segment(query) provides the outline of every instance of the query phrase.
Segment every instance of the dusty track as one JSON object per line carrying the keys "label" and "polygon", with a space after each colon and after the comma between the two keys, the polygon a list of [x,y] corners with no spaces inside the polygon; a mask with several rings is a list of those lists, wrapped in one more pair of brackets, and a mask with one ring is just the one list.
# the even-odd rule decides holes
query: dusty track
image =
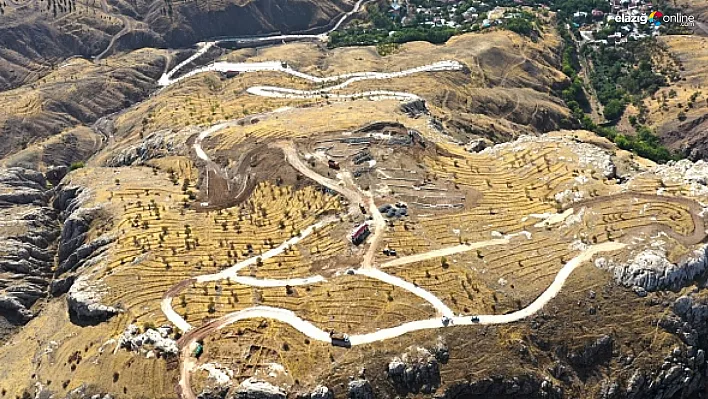
{"label": "dusty track", "polygon": [[632,232],[639,231],[654,233],[664,233],[685,246],[690,246],[705,242],[708,238],[708,231],[705,230],[705,224],[704,220],[700,215],[702,208],[699,204],[694,201],[687,198],[664,196],[632,192],[625,192],[581,201],[571,204],[575,208],[586,207],[591,208],[596,205],[618,200],[627,200],[640,199],[659,202],[673,202],[683,205],[688,208],[694,227],[692,234],[687,236],[676,232],[666,225],[655,223],[648,227],[641,227],[634,229],[629,229],[625,230],[625,234],[631,234]]}
{"label": "dusty track", "polygon": [[[195,54],[176,66],[171,71],[167,72],[161,77],[159,82],[168,82],[178,71],[201,56],[212,47],[223,42],[234,42],[240,44],[261,44],[275,41],[308,40],[312,40],[323,41],[327,40],[328,35],[336,30],[350,17],[359,11],[364,3],[370,0],[358,0],[350,11],[343,14],[337,21],[332,28],[323,33],[319,34],[287,35],[262,36],[256,37],[242,37],[226,38],[197,44],[199,48]],[[163,85],[162,83],[157,84]]]}
{"label": "dusty track", "polygon": [[[453,325],[488,324],[501,324],[514,322],[535,314],[559,292],[568,276],[578,267],[597,253],[621,249],[626,245],[612,242],[590,247],[563,267],[551,285],[537,299],[524,309],[505,315],[481,315],[478,322],[473,322],[470,316],[454,316],[452,310],[433,294],[413,284],[373,267],[373,257],[385,228],[385,223],[372,198],[359,190],[343,170],[343,183],[322,176],[308,168],[300,159],[294,146],[286,142],[277,142],[272,145],[282,150],[289,164],[305,176],[347,197],[352,206],[349,211],[356,211],[356,203],[366,203],[374,216],[375,228],[374,236],[360,268],[352,273],[376,279],[408,291],[430,303],[437,311],[439,317],[405,323],[396,327],[379,330],[375,332],[350,336],[351,345],[358,345],[390,339],[410,332],[427,329],[442,328]],[[196,341],[219,329],[244,319],[269,318],[288,324],[309,337],[324,342],[331,342],[328,333],[288,310],[262,306],[253,307],[229,314],[194,329],[170,308],[172,297],[192,282],[202,282],[226,279],[239,279],[238,271],[249,264],[257,262],[255,256],[217,274],[201,276],[181,283],[163,297],[163,310],[171,322],[187,333],[180,342],[182,365],[180,374],[179,391],[183,398],[191,399],[195,397],[190,384],[191,373],[196,364],[190,356]],[[398,266],[438,257],[444,254],[460,253],[485,246],[507,244],[512,236],[500,239],[436,250],[391,261],[381,266]],[[240,283],[258,286],[283,286],[293,282],[288,280],[264,280],[245,278]],[[277,255],[279,250],[293,244],[293,238],[274,249],[263,254],[262,259]],[[315,276],[298,280],[293,283],[306,284],[323,281],[322,277]],[[440,315],[452,320],[447,324],[441,322]],[[312,226],[303,236],[312,231]]]}

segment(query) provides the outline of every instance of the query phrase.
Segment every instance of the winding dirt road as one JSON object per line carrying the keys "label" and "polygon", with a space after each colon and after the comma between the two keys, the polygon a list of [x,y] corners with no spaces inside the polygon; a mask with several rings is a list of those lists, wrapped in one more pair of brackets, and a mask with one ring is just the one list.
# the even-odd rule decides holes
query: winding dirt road
{"label": "winding dirt road", "polygon": [[350,11],[343,14],[337,21],[332,28],[321,34],[289,35],[280,35],[256,37],[239,37],[227,38],[206,42],[197,43],[198,51],[187,59],[162,76],[158,81],[158,85],[163,86],[168,85],[174,75],[185,66],[192,62],[203,55],[212,47],[223,42],[233,42],[241,44],[256,44],[277,41],[306,40],[311,40],[326,41],[329,34],[336,30],[350,17],[359,11],[363,5],[370,0],[358,0]]}
{"label": "winding dirt road", "polygon": [[[383,90],[375,90],[346,94],[332,94],[333,91],[341,90],[354,83],[367,80],[385,80],[399,78],[421,73],[430,72],[457,71],[462,69],[463,65],[456,61],[446,60],[397,72],[357,72],[327,77],[318,77],[300,72],[281,61],[251,62],[242,63],[222,62],[216,62],[206,66],[195,69],[175,79],[171,78],[176,69],[174,69],[160,78],[158,84],[164,88],[185,79],[207,72],[236,72],[243,73],[266,72],[276,72],[283,73],[320,84],[341,82],[336,84],[315,90],[303,90],[270,86],[255,86],[247,89],[247,93],[258,96],[280,98],[303,99],[320,98],[341,99],[345,100],[349,99],[368,98],[376,100],[383,99],[393,99],[403,101],[413,101],[421,98],[413,93]],[[212,43],[204,44],[199,51],[206,51]],[[188,59],[178,66],[192,61]],[[189,58],[194,58],[198,53]]]}
{"label": "winding dirt road", "polygon": [[[455,325],[490,324],[503,324],[515,322],[531,316],[539,311],[560,292],[568,276],[578,267],[598,253],[614,251],[624,248],[626,244],[610,242],[589,247],[565,265],[559,272],[551,285],[535,300],[523,309],[506,315],[480,315],[473,321],[471,315],[455,316],[452,310],[433,294],[413,284],[374,267],[373,256],[378,246],[376,236],[371,243],[361,267],[352,273],[376,279],[408,291],[429,302],[437,311],[439,317],[415,321],[365,334],[353,335],[349,337],[351,345],[361,345],[391,339],[407,333],[426,329],[443,328]],[[197,363],[190,357],[196,341],[226,326],[245,319],[262,318],[273,319],[288,324],[310,338],[324,342],[331,342],[328,332],[303,319],[293,312],[285,309],[263,306],[256,306],[226,315],[197,328],[193,328],[171,309],[171,297],[193,282],[201,282],[232,279],[247,285],[273,287],[298,284],[304,285],[325,281],[321,276],[290,280],[267,280],[239,277],[238,270],[256,262],[255,256],[221,272],[184,281],[170,291],[163,300],[163,310],[170,321],[186,333],[180,341],[182,368],[180,374],[179,391],[183,398],[191,399],[195,397],[191,389],[191,373]],[[305,176],[345,196],[352,204],[352,211],[357,208],[354,204],[365,202],[374,216],[375,224],[382,228],[373,235],[382,234],[385,229],[385,223],[372,198],[359,190],[344,170],[342,183],[322,176],[310,169],[303,163],[292,143],[278,142],[271,145],[282,150],[288,163]],[[382,267],[398,266],[493,245],[508,244],[513,236],[524,234],[530,239],[530,233],[523,232],[498,239],[441,249],[397,259],[384,263]],[[284,248],[298,242],[301,237],[295,237],[262,255],[261,260],[281,253]],[[311,226],[302,235],[307,236],[316,226]],[[450,323],[443,323],[443,317],[450,319]]]}
{"label": "winding dirt road", "polygon": [[[418,320],[366,334],[349,335],[349,341],[352,346],[369,344],[395,338],[408,333],[423,330],[444,328],[463,325],[488,325],[513,323],[532,316],[541,310],[557,295],[572,272],[599,253],[616,251],[625,248],[627,244],[607,242],[602,244],[591,246],[567,263],[559,272],[552,283],[539,297],[526,307],[518,311],[502,315],[476,315],[478,321],[473,321],[472,315],[454,316],[451,310],[438,299],[434,298],[442,314],[450,318],[450,323],[443,323],[441,318]],[[194,399],[195,396],[191,389],[191,371],[197,364],[191,356],[195,343],[199,340],[229,325],[242,320],[262,318],[276,320],[289,325],[311,339],[323,342],[330,343],[331,339],[328,333],[310,322],[302,319],[293,312],[285,309],[263,306],[257,306],[223,316],[187,333],[180,341],[182,364],[179,390],[183,398]],[[384,277],[388,283],[398,286],[399,282],[392,281],[391,276],[379,271],[368,269],[359,269],[357,273],[376,278]]]}
{"label": "winding dirt road", "polygon": [[[569,276],[579,267],[592,259],[596,254],[616,251],[626,248],[627,244],[616,242],[610,242],[589,246],[563,266],[549,286],[532,302],[522,309],[508,314],[498,315],[472,315],[456,316],[448,306],[433,294],[407,281],[383,272],[382,268],[404,265],[464,252],[494,245],[510,244],[512,236],[524,235],[530,240],[530,232],[521,232],[496,239],[445,248],[400,258],[381,264],[379,269],[374,267],[373,256],[378,247],[377,238],[373,238],[360,268],[351,273],[376,279],[408,291],[427,301],[436,309],[438,316],[434,318],[412,321],[395,327],[378,330],[374,332],[349,336],[349,343],[353,346],[383,341],[416,331],[450,327],[456,325],[489,325],[513,323],[532,316],[540,311],[560,292]],[[331,339],[327,332],[289,310],[264,306],[256,306],[226,315],[194,329],[171,310],[170,302],[163,302],[163,310],[170,320],[187,334],[180,340],[182,365],[179,391],[184,398],[191,399],[195,397],[190,384],[191,373],[196,364],[191,355],[195,342],[216,331],[241,320],[259,318],[273,319],[289,325],[311,339],[329,343]],[[309,168],[303,163],[292,143],[278,142],[271,145],[282,150],[288,163],[305,176],[345,196],[352,205],[350,211],[355,211],[358,203],[366,203],[374,218],[375,225],[381,227],[380,233],[374,232],[375,236],[385,231],[385,223],[371,196],[358,189],[346,171],[341,171],[342,182],[322,176]],[[199,277],[180,283],[182,288],[194,281],[213,281],[227,278],[240,280],[241,284],[274,287],[288,285],[304,285],[325,281],[321,276],[290,280],[263,280],[239,277],[237,273],[243,267],[256,261],[253,257],[219,273]],[[687,200],[675,199],[689,207],[696,227],[691,236],[676,235],[688,243],[697,243],[705,238],[705,231],[701,232],[704,220],[692,209],[697,205]],[[630,193],[623,193],[618,195],[577,203],[573,206],[590,206],[596,203],[621,198],[657,199],[658,196]],[[293,245],[292,239],[277,248],[263,254],[263,258],[274,256],[287,245]],[[571,209],[550,218],[555,224],[555,219],[562,220],[573,214]],[[448,322],[443,322],[442,316],[448,318]],[[172,293],[179,291],[173,288]]]}

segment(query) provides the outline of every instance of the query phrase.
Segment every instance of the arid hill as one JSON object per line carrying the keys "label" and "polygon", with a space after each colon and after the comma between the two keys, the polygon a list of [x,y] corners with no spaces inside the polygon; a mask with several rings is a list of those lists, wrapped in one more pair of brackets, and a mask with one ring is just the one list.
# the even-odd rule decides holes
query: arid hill
{"label": "arid hill", "polygon": [[320,1],[304,0],[290,1],[281,0],[253,1],[246,0],[204,1],[119,1],[115,2],[80,0],[62,0],[45,2],[37,0],[13,1],[4,2],[0,19],[0,89],[12,88],[24,83],[31,83],[45,75],[68,57],[79,56],[86,58],[109,55],[114,52],[148,47],[175,48],[192,46],[196,42],[215,37],[253,35],[281,32],[323,31],[337,16],[353,9],[353,2],[344,0]]}
{"label": "arid hill", "polygon": [[708,37],[695,36],[669,36],[660,38],[661,42],[666,45],[668,50],[680,63],[680,69],[681,79],[667,87],[660,90],[650,99],[644,100],[649,109],[648,121],[657,131],[664,141],[671,147],[686,154],[692,159],[706,159],[708,155],[708,67]]}
{"label": "arid hill", "polygon": [[[410,42],[382,55],[375,46],[329,49],[319,41],[230,50],[215,45],[175,71],[188,53],[151,49],[108,51],[100,62],[79,58],[63,61],[3,94],[0,203],[0,397],[111,398],[369,399],[414,396],[428,398],[674,398],[695,396],[705,386],[708,313],[704,282],[708,267],[706,162],[685,161],[657,166],[589,132],[572,130],[570,111],[557,95],[570,82],[559,70],[562,42],[549,24],[536,40],[498,29],[456,36],[443,45]],[[203,27],[210,10],[248,11],[265,30],[300,29],[266,24],[290,10],[280,2],[159,4],[181,24]],[[157,3],[113,3],[124,18],[150,19],[158,40],[189,41],[227,29],[223,21],[178,36]],[[352,4],[318,3],[293,23],[311,27],[348,9]]]}

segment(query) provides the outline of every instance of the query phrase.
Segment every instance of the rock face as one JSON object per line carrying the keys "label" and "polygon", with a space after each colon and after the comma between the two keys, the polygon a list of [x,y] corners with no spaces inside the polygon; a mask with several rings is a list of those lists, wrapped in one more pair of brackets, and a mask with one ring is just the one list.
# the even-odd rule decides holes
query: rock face
{"label": "rock face", "polygon": [[604,335],[594,341],[584,346],[581,350],[568,353],[568,359],[571,364],[582,367],[588,367],[602,362],[607,359],[612,355],[613,344],[613,340],[609,335]]}
{"label": "rock face", "polygon": [[468,152],[475,153],[479,152],[495,144],[492,141],[486,138],[477,138],[470,141],[465,147]]}
{"label": "rock face", "polygon": [[120,151],[105,162],[106,166],[114,167],[127,166],[137,164],[141,164],[151,159],[172,155],[185,154],[188,150],[187,144],[188,137],[199,132],[193,128],[188,128],[176,133],[169,131],[161,131],[152,133],[142,141]]}
{"label": "rock face", "polygon": [[374,394],[373,389],[369,381],[364,379],[357,379],[359,380],[350,381],[348,385],[348,399],[374,399]]}
{"label": "rock face", "polygon": [[118,342],[119,347],[132,351],[136,351],[147,352],[152,351],[164,356],[176,356],[179,351],[177,343],[168,336],[172,333],[172,328],[168,326],[161,327],[156,329],[150,328],[140,334],[138,326],[131,324],[126,329],[119,339]]}
{"label": "rock face", "polygon": [[469,398],[505,397],[514,398],[538,398],[559,399],[563,398],[563,393],[561,389],[553,385],[550,380],[546,380],[534,375],[522,375],[524,376],[510,377],[497,376],[474,381],[457,383],[452,385],[441,395],[435,397],[440,399]]}
{"label": "rock face", "polygon": [[648,371],[637,369],[626,380],[610,379],[604,381],[598,397],[602,399],[624,398],[631,399],[649,398],[662,399],[700,397],[696,396],[705,387],[705,354],[703,350],[696,350],[692,348],[688,351],[683,351],[677,347],[664,358],[664,362],[658,370]]}
{"label": "rock face", "polygon": [[627,263],[621,264],[602,258],[598,258],[595,263],[600,268],[611,270],[617,283],[627,287],[638,287],[646,291],[669,290],[677,290],[705,272],[708,267],[708,245],[703,245],[676,265],[667,260],[665,252],[655,249],[648,249],[638,254]]}
{"label": "rock face", "polygon": [[401,111],[413,117],[416,117],[427,114],[429,112],[426,105],[424,100],[420,99],[405,103],[400,106]]}
{"label": "rock face", "polygon": [[658,165],[652,170],[655,174],[661,177],[664,182],[669,183],[680,183],[689,185],[693,195],[708,194],[708,162],[701,160],[694,163],[688,160],[681,160],[679,161],[671,161],[664,165]]}
{"label": "rock face", "polygon": [[50,195],[45,178],[41,173],[19,168],[0,169],[0,316],[15,324],[24,324],[32,318],[34,313],[31,309],[37,300],[45,296],[51,279],[54,254],[54,243],[59,233],[59,225],[57,221],[57,213],[48,203]]}
{"label": "rock face", "polygon": [[319,385],[313,391],[310,395],[309,394],[310,399],[334,399],[334,394],[329,388],[325,386]]}
{"label": "rock face", "polygon": [[400,357],[396,357],[388,364],[387,371],[389,379],[393,382],[398,391],[414,393],[422,392],[427,394],[435,391],[440,385],[441,380],[440,375],[440,369],[437,358],[430,352],[426,349],[418,347],[410,349]]}
{"label": "rock face", "polygon": [[70,315],[73,321],[79,324],[92,324],[104,321],[119,313],[119,309],[102,304],[103,288],[100,282],[92,279],[90,274],[85,274],[78,277],[68,292],[67,299]]}
{"label": "rock face", "polygon": [[238,386],[233,394],[233,398],[238,399],[285,399],[286,394],[282,389],[267,382],[250,379],[247,379]]}
{"label": "rock face", "polygon": [[226,399],[228,392],[229,387],[214,387],[210,388],[204,388],[201,393],[197,394],[197,399]]}
{"label": "rock face", "polygon": [[688,345],[703,348],[708,348],[708,300],[703,297],[696,297],[692,294],[679,297],[675,302],[673,306],[674,316],[668,317],[660,321],[660,325],[667,330],[676,334]]}

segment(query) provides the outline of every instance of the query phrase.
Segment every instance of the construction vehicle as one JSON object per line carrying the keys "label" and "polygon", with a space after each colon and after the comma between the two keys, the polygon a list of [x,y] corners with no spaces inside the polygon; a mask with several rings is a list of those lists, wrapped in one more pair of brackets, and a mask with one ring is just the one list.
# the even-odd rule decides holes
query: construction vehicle
{"label": "construction vehicle", "polygon": [[199,359],[200,357],[203,353],[203,344],[199,343],[197,343],[195,348],[192,354],[195,358]]}
{"label": "construction vehicle", "polygon": [[331,342],[333,346],[347,347],[351,347],[351,343],[348,334],[336,332],[331,330],[330,335]]}

